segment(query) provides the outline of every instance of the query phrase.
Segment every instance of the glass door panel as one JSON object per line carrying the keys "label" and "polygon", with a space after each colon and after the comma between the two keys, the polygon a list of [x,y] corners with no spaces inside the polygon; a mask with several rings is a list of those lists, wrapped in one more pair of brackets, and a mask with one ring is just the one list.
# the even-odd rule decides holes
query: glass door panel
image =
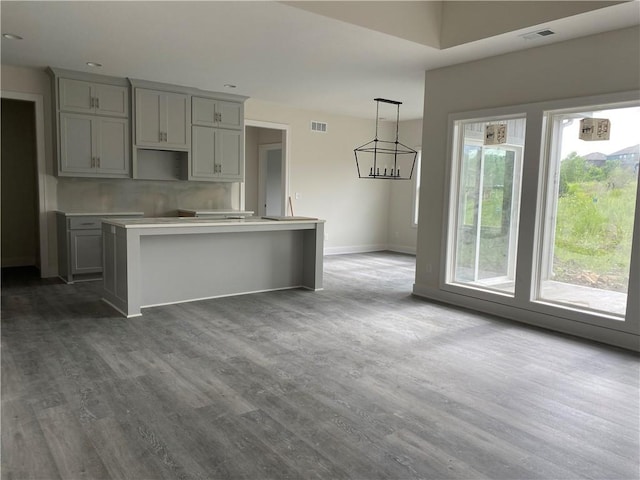
{"label": "glass door panel", "polygon": [[460,121],[457,130],[462,135],[460,153],[457,163],[458,168],[456,209],[454,233],[455,237],[455,249],[449,251],[450,283],[462,284],[514,294],[514,287],[521,173],[525,118],[501,121],[507,124],[508,143],[490,146],[483,145],[483,134],[487,122],[465,123]]}

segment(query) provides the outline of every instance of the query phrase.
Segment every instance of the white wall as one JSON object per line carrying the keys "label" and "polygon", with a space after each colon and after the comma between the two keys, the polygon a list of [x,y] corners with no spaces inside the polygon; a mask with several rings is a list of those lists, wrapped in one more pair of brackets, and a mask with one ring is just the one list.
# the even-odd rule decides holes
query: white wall
{"label": "white wall", "polygon": [[[297,109],[249,98],[245,105],[245,118],[251,120],[273,122],[290,125],[290,191],[296,215],[317,217],[326,220],[325,230],[326,236],[325,253],[344,253],[387,249],[388,240],[389,182],[383,181],[358,179],[353,151],[355,147],[373,139],[375,131],[375,121]],[[309,123],[313,120],[328,123],[328,133],[311,132]]]}
{"label": "white wall", "polygon": [[[445,195],[447,191],[447,174],[448,115],[452,113],[560,99],[627,91],[640,88],[640,29],[636,27],[601,34],[426,72],[423,136],[423,160],[417,254],[415,293],[426,296],[443,299],[445,293],[440,286],[443,263],[443,230],[445,226]],[[461,295],[457,297],[448,296],[445,300],[510,317],[617,344],[637,345],[637,337],[596,328],[563,318],[534,315],[519,309],[499,309],[490,302],[477,301],[471,304]],[[535,190],[537,174],[525,169],[523,190]],[[521,207],[523,211],[535,212],[535,196],[523,196]],[[636,211],[636,225],[640,224],[640,212]]]}
{"label": "white wall", "polygon": [[[417,228],[412,225],[414,184],[416,180],[415,172],[410,181],[391,181],[388,227],[389,231],[389,250],[406,253],[416,254]],[[400,122],[399,133],[400,142],[416,150],[420,150],[422,141],[422,119]]]}

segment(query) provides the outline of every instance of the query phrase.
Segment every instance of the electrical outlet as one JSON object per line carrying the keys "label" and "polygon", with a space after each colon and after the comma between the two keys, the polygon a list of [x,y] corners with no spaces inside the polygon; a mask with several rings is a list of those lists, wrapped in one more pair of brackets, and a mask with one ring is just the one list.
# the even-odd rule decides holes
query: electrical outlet
{"label": "electrical outlet", "polygon": [[301,193],[297,192],[295,194],[295,199],[298,200],[300,199],[300,194]]}

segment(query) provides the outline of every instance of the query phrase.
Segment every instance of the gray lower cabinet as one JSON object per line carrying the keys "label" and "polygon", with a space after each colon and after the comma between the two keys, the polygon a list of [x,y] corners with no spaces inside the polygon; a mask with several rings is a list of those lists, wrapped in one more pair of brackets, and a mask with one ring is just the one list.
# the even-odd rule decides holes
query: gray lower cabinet
{"label": "gray lower cabinet", "polygon": [[100,279],[103,271],[102,218],[113,217],[140,217],[144,214],[136,212],[105,214],[70,214],[63,212],[57,212],[58,246],[58,260],[59,276],[68,283],[72,283],[77,280],[87,280]]}

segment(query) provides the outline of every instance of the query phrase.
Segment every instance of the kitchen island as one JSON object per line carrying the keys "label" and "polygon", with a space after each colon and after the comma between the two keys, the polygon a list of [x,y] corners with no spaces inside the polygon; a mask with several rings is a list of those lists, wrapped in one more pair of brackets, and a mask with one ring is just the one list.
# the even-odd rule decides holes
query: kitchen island
{"label": "kitchen island", "polygon": [[140,316],[142,308],[218,297],[292,288],[322,289],[324,220],[299,218],[281,221],[252,217],[241,219],[186,218],[103,219],[103,253],[104,257],[103,300],[128,317]]}

